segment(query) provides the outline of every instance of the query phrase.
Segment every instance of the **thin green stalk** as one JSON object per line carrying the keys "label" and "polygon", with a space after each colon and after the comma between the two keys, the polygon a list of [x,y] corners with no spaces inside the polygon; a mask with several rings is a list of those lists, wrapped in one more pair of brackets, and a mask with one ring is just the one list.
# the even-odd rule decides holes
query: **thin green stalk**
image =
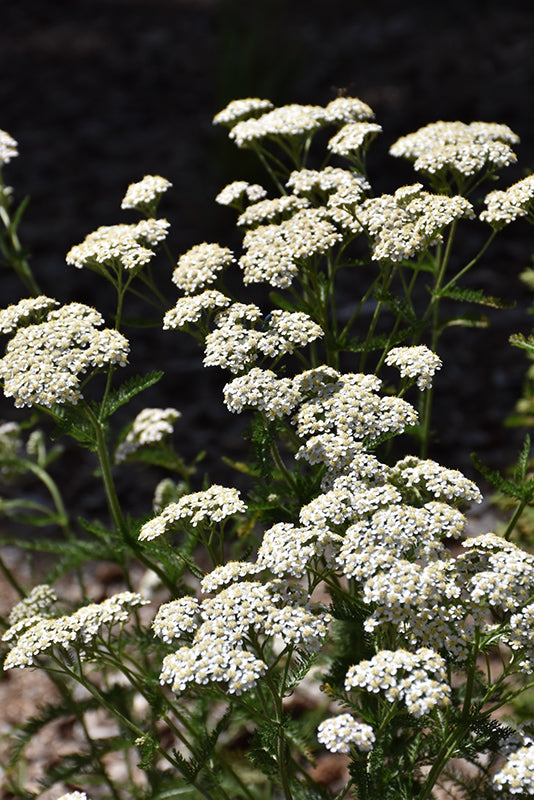
{"label": "thin green stalk", "polygon": [[34,277],[31,269],[24,255],[22,247],[15,228],[6,208],[0,204],[0,218],[3,222],[10,247],[11,252],[6,253],[6,258],[23,284],[30,292],[34,296],[38,296],[42,293]]}
{"label": "thin green stalk", "polygon": [[513,514],[502,536],[508,541],[517,523],[523,512],[531,500],[531,499],[527,498],[520,501]]}
{"label": "thin green stalk", "polygon": [[91,423],[96,435],[97,453],[99,461],[109,509],[117,531],[121,532],[126,540],[128,531],[116,493],[112,476],[111,467],[102,423],[94,414],[88,404],[84,404],[84,408],[86,415]]}

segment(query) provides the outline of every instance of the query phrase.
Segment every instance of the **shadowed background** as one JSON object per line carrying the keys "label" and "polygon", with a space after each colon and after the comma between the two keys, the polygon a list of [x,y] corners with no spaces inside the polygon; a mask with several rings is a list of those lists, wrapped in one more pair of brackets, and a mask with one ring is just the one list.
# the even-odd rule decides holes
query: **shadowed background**
{"label": "shadowed background", "polygon": [[[371,104],[384,131],[371,150],[370,175],[375,191],[388,191],[416,179],[409,167],[386,156],[396,138],[436,119],[505,122],[520,135],[519,167],[506,170],[499,186],[509,185],[534,167],[534,135],[532,114],[534,13],[531,3],[516,1],[450,0],[442,4],[307,0],[21,0],[4,5],[0,30],[0,126],[17,139],[21,155],[5,168],[5,179],[15,187],[17,199],[31,195],[21,233],[41,289],[63,301],[76,300],[92,304],[105,313],[114,309],[110,289],[103,280],[65,265],[65,253],[99,225],[136,221],[136,214],[119,210],[126,186],[150,173],[163,175],[174,183],[160,210],[172,222],[171,249],[178,255],[202,240],[236,245],[234,215],[214,204],[214,196],[230,179],[262,179],[251,158],[228,143],[224,132],[211,126],[212,116],[232,99],[249,96],[269,97],[276,105],[292,102],[326,104],[341,88]],[[523,298],[514,310],[490,312],[490,331],[451,329],[442,340],[444,367],[438,379],[435,456],[448,465],[470,469],[469,453],[473,450],[494,467],[511,460],[520,434],[500,427],[521,389],[526,360],[506,343],[510,333],[531,328],[526,309],[531,301],[516,276],[529,263],[534,241],[531,227],[519,224],[501,236],[476,271],[470,284],[505,298]],[[168,374],[156,391],[143,396],[134,412],[144,405],[175,405],[185,416],[177,426],[179,449],[190,458],[199,448],[207,451],[205,464],[213,480],[225,474],[221,455],[240,456],[242,421],[225,412],[219,391],[227,378],[217,369],[201,369],[201,354],[185,334],[148,332],[136,337],[132,359],[140,369],[163,368]],[[171,266],[160,261],[160,282],[172,305],[178,293],[170,282]],[[16,280],[3,274],[3,305],[22,295]],[[72,495],[88,502],[85,484],[69,475]],[[135,484],[131,473],[124,481],[123,493]],[[15,411],[7,404],[1,413],[15,419]],[[152,482],[139,502],[146,507]]]}

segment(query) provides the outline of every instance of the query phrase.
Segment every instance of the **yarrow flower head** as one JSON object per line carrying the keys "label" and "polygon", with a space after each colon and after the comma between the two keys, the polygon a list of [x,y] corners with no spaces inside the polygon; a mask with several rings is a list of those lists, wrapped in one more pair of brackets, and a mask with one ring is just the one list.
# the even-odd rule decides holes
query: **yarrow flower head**
{"label": "yarrow flower head", "polygon": [[152,215],[155,211],[161,197],[173,184],[161,176],[153,175],[146,175],[142,180],[136,183],[130,184],[121,204],[121,209],[134,209]]}
{"label": "yarrow flower head", "polygon": [[353,154],[357,153],[363,146],[367,147],[375,136],[382,131],[382,127],[376,123],[366,122],[350,122],[343,127],[328,143],[328,148],[333,154],[349,157]]}
{"label": "yarrow flower head", "polygon": [[17,144],[16,140],[12,137],[5,130],[0,130],[0,165],[9,163],[12,159],[18,155]]}
{"label": "yarrow flower head", "polygon": [[268,99],[252,98],[245,98],[231,101],[224,109],[217,113],[213,119],[213,124],[232,127],[241,120],[251,117],[256,117],[273,108],[273,104]]}
{"label": "yarrow flower head", "polygon": [[8,344],[4,358],[0,360],[0,376],[4,381],[4,393],[6,397],[14,397],[16,407],[39,405],[50,406],[54,403],[76,403],[80,400],[79,375],[90,369],[100,369],[109,364],[126,365],[129,345],[125,337],[114,329],[99,329],[104,319],[94,308],[78,303],[72,303],[49,312],[45,322],[20,328]]}
{"label": "yarrow flower head", "polygon": [[254,203],[264,199],[267,195],[267,191],[259,184],[251,184],[245,181],[234,181],[226,186],[216,197],[215,200],[218,204],[225,206],[233,206],[237,208],[241,208],[245,200]]}
{"label": "yarrow flower head", "polygon": [[125,440],[118,446],[115,456],[116,463],[123,461],[142,446],[153,444],[161,441],[167,436],[172,434],[174,422],[181,417],[181,412],[173,408],[145,408],[137,415]]}
{"label": "yarrow flower head", "polygon": [[502,793],[506,798],[511,795],[530,796],[534,795],[534,744],[529,744],[518,749],[509,755],[504,765],[491,779],[491,785],[498,797]]}
{"label": "yarrow flower head", "polygon": [[464,197],[435,194],[423,191],[422,183],[399,188],[393,195],[384,194],[380,197],[366,199],[356,210],[357,221],[366,231],[373,241],[373,260],[398,262],[425,251],[431,246],[441,242],[443,230],[454,221],[466,217],[473,218],[473,207]]}
{"label": "yarrow flower head", "polygon": [[57,800],[90,800],[85,792],[75,791],[73,792],[69,792],[60,796]]}
{"label": "yarrow flower head", "polygon": [[243,242],[246,253],[239,259],[239,264],[243,271],[244,284],[268,282],[275,287],[288,288],[299,271],[299,263],[317,254],[323,254],[332,248],[342,237],[332,223],[328,221],[326,209],[320,208],[304,208],[279,224],[261,225],[246,232]]}
{"label": "yarrow flower head", "polygon": [[[316,340],[323,335],[322,329],[307,315],[302,312],[287,312],[276,309],[264,319],[260,309],[252,303],[248,305],[236,303],[216,316],[216,329],[206,336],[204,365],[225,367],[233,373],[241,372],[262,356],[273,357],[293,353],[296,349]],[[252,327],[246,327],[246,323],[257,323],[262,321],[262,331]]]}
{"label": "yarrow flower head", "polygon": [[222,522],[228,517],[245,511],[246,507],[239,494],[238,490],[214,484],[206,490],[185,495],[176,503],[172,503],[163,509],[162,513],[142,526],[139,536],[140,540],[151,540],[163,534],[173,527],[175,523],[185,519],[192,527],[204,523],[209,524]]}
{"label": "yarrow flower head", "polygon": [[489,193],[485,199],[486,210],[480,214],[480,219],[488,223],[495,229],[499,229],[521,217],[531,214],[534,206],[534,175],[530,175],[517,182],[505,190],[496,190]]}
{"label": "yarrow flower head", "polygon": [[[203,685],[212,682],[226,683],[228,693],[240,694],[256,685],[257,681],[267,670],[267,664],[246,649],[249,642],[249,633],[254,633],[254,637],[271,637],[281,640],[283,646],[294,645],[313,650],[320,648],[331,619],[322,606],[310,603],[302,587],[285,581],[273,580],[263,584],[257,581],[245,581],[231,584],[213,597],[203,600],[198,609],[202,623],[195,630],[190,644],[181,647],[164,659],[159,681],[163,684],[170,684],[174,692],[183,692],[190,683]],[[176,607],[178,622],[172,623],[173,609],[166,613],[166,631],[172,631],[174,626],[180,639],[189,632],[188,618],[197,611],[191,606],[183,616],[181,605]],[[222,576],[219,568],[215,584],[207,576],[203,583],[205,590],[215,588]],[[235,574],[247,574],[250,565],[244,570],[237,564]]]}
{"label": "yarrow flower head", "polygon": [[341,96],[329,102],[325,108],[325,119],[330,123],[340,124],[345,123],[353,123],[359,121],[371,119],[375,116],[371,107],[364,102],[357,98]]}
{"label": "yarrow flower head", "polygon": [[191,294],[199,289],[203,289],[207,285],[213,283],[222,271],[235,261],[234,256],[230,249],[216,244],[203,243],[196,245],[179,258],[178,264],[173,273],[172,279],[175,284],[187,294]]}
{"label": "yarrow flower head", "polygon": [[271,110],[256,119],[246,119],[236,124],[231,130],[229,135],[235,142],[238,147],[243,148],[249,147],[256,142],[268,138],[275,139],[279,137],[283,139],[288,138],[290,139],[315,132],[326,124],[325,109],[319,106],[291,104]]}
{"label": "yarrow flower head", "polygon": [[477,486],[463,475],[460,471],[446,468],[431,459],[420,459],[415,456],[407,456],[406,458],[397,462],[390,475],[390,480],[402,490],[412,488],[419,492],[423,491],[429,494],[434,498],[441,501],[470,502],[482,502],[482,496]]}
{"label": "yarrow flower head", "polygon": [[82,243],[71,248],[67,254],[66,261],[77,268],[87,268],[100,272],[104,271],[108,268],[115,269],[138,270],[152,259],[154,252],[151,248],[165,239],[169,225],[167,219],[151,219],[142,220],[134,225],[121,224],[110,226],[102,226],[88,235]]}
{"label": "yarrow flower head", "polygon": [[334,753],[349,753],[352,745],[362,752],[370,752],[376,739],[373,729],[370,725],[356,721],[348,712],[325,720],[317,728],[317,737],[319,742],[325,745],[326,749]]}
{"label": "yarrow flower head", "polygon": [[421,346],[403,347],[394,348],[388,352],[385,363],[391,366],[393,365],[398,367],[402,377],[417,378],[417,385],[420,390],[424,390],[432,387],[432,379],[436,371],[441,368],[442,362],[438,355],[434,353],[422,344]]}
{"label": "yarrow flower head", "polygon": [[471,123],[437,121],[425,126],[417,131],[402,137],[390,148],[390,154],[396,157],[403,157],[413,162],[414,170],[433,175],[444,175],[449,172],[457,176],[470,177],[485,168],[494,170],[512,164],[518,159],[510,146],[519,142],[519,138],[508,126],[494,123],[475,122]]}
{"label": "yarrow flower head", "polygon": [[0,310],[0,333],[7,334],[12,332],[29,322],[36,317],[42,312],[47,311],[60,304],[55,299],[42,295],[41,296],[21,299],[18,303],[10,305],[6,308]]}
{"label": "yarrow flower head", "polygon": [[163,322],[163,330],[180,328],[192,323],[197,322],[202,316],[204,312],[212,312],[226,307],[232,303],[230,299],[220,291],[211,289],[207,289],[197,295],[186,295],[178,299],[174,307],[165,314]]}
{"label": "yarrow flower head", "polygon": [[389,702],[402,701],[406,704],[408,713],[416,717],[420,717],[430,712],[436,707],[446,707],[450,702],[451,689],[447,681],[446,661],[435,651],[426,647],[421,647],[414,654],[402,648],[394,651],[383,650],[371,659],[362,661],[358,664],[350,667],[346,675],[345,690],[360,689],[376,694],[382,692]]}
{"label": "yarrow flower head", "polygon": [[131,592],[122,592],[99,603],[92,603],[79,609],[69,616],[53,617],[34,616],[29,619],[32,624],[21,631],[21,623],[26,620],[20,620],[7,630],[3,637],[3,641],[10,641],[15,633],[18,637],[14,646],[8,653],[4,663],[5,670],[17,667],[22,668],[32,666],[35,662],[36,657],[55,648],[65,649],[78,644],[85,652],[103,627],[111,627],[116,624],[123,624],[128,621],[130,611],[148,602],[140,594]]}
{"label": "yarrow flower head", "polygon": [[14,606],[9,615],[8,620],[11,626],[22,620],[35,616],[49,616],[54,605],[58,599],[54,590],[47,584],[39,584],[32,589],[29,595]]}

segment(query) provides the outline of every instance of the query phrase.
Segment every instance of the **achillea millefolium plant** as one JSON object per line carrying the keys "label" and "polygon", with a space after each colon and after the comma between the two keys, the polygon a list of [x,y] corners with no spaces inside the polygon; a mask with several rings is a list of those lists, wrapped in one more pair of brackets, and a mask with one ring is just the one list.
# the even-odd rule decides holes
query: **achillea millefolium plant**
{"label": "achillea millefolium plant", "polygon": [[[49,503],[24,497],[2,500],[2,511],[15,522],[54,526],[58,534],[22,542],[28,549],[58,554],[51,581],[25,588],[2,560],[0,564],[21,598],[4,621],[5,669],[45,669],[61,697],[11,732],[10,755],[3,767],[6,790],[17,799],[40,796],[26,788],[17,768],[32,737],[51,720],[75,715],[86,743],[42,775],[42,792],[52,789],[65,800],[129,799],[292,800],[427,800],[435,797],[504,798],[534,795],[534,733],[503,718],[503,709],[533,684],[534,557],[513,541],[516,523],[534,495],[528,472],[528,438],[511,478],[501,481],[517,508],[504,532],[465,537],[466,510],[482,499],[478,487],[458,470],[441,466],[428,456],[434,375],[441,368],[440,336],[450,323],[474,324],[465,304],[500,306],[500,300],[461,285],[501,228],[519,217],[533,218],[534,178],[485,194],[484,185],[516,160],[517,137],[505,124],[437,122],[399,139],[389,152],[412,163],[418,182],[375,197],[366,167],[366,151],[381,129],[367,104],[344,96],[323,106],[274,106],[258,98],[234,101],[214,118],[239,148],[253,150],[265,167],[268,187],[237,180],[221,190],[216,202],[235,210],[244,241],[239,254],[218,243],[199,243],[175,261],[165,244],[170,222],[157,216],[159,201],[172,186],[161,176],[147,176],[129,187],[121,205],[142,215],[139,222],[101,227],[67,253],[69,267],[91,270],[114,287],[118,303],[111,323],[91,306],[42,296],[16,233],[22,213],[3,182],[0,209],[3,261],[16,271],[30,295],[0,311],[0,331],[6,339],[0,370],[5,396],[32,412],[28,422],[5,422],[0,429],[0,475],[5,484],[28,472],[48,491]],[[212,483],[180,458],[171,442],[180,410],[148,406],[122,429],[116,413],[160,380],[161,372],[123,380],[120,367],[135,360],[135,340],[124,335],[125,308],[131,293],[147,300],[147,318],[157,316],[166,337],[192,334],[202,348],[204,366],[222,369],[229,376],[221,399],[230,412],[247,416],[249,456],[237,464],[242,489]],[[66,441],[93,452],[110,514],[106,521],[85,519],[67,505],[49,469]],[[154,508],[137,520],[118,501],[116,473],[134,460],[166,469],[169,476],[154,488]],[[86,561],[116,563],[122,576],[122,590],[96,601],[87,594],[83,568]],[[348,765],[343,788],[316,779],[314,767],[328,750]],[[178,297],[171,309],[152,276],[153,261],[168,258]],[[455,249],[466,225],[487,230],[484,246],[460,264]],[[74,608],[51,583],[66,572],[79,582],[79,602]],[[97,738],[86,721],[96,708],[115,722],[114,735]],[[0,133],[0,162],[5,165],[18,152],[15,140]],[[269,306],[254,303],[254,284],[269,286]],[[127,776],[118,780],[109,765],[122,758]]]}

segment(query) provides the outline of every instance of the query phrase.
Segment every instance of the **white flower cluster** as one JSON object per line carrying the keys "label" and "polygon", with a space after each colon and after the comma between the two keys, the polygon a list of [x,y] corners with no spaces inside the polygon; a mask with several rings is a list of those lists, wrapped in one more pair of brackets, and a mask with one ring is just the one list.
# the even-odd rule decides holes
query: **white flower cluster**
{"label": "white flower cluster", "polygon": [[444,468],[436,462],[430,459],[420,459],[415,456],[408,456],[396,464],[391,476],[392,483],[401,487],[427,493],[437,500],[450,501],[481,502],[482,498],[480,491],[476,485],[457,470]]}
{"label": "white flower cluster", "polygon": [[353,153],[357,153],[363,146],[367,146],[378,133],[382,132],[382,127],[376,123],[366,122],[351,122],[342,127],[335,136],[331,138],[328,144],[328,149],[333,153],[337,155],[350,157]]}
{"label": "white flower cluster", "polygon": [[300,399],[300,393],[293,386],[292,380],[287,378],[278,379],[274,372],[254,367],[248,373],[229,382],[224,388],[224,401],[228,409],[234,413],[240,413],[245,407],[253,408],[264,413],[267,418],[271,420],[289,414],[293,411]]}
{"label": "white flower cluster", "polygon": [[99,330],[104,320],[94,308],[78,303],[72,303],[49,312],[45,322],[20,328],[8,344],[4,358],[0,360],[0,376],[4,382],[4,393],[6,397],[14,397],[16,407],[39,405],[49,406],[55,403],[77,403],[81,396],[79,385],[79,375],[90,369],[99,369],[109,364],[126,365],[129,345],[125,337],[116,330],[106,328]]}
{"label": "white flower cluster", "polygon": [[217,244],[204,242],[196,245],[179,258],[177,266],[173,272],[172,281],[188,295],[214,282],[222,271],[235,261],[234,255],[230,249]]}
{"label": "white flower cluster", "polygon": [[142,526],[139,536],[140,540],[151,540],[165,533],[181,520],[185,520],[192,525],[218,523],[235,514],[245,512],[246,506],[240,498],[238,490],[213,484],[209,489],[185,495],[176,502],[166,506],[160,514]]}
{"label": "white flower cluster", "polygon": [[436,371],[441,369],[442,362],[438,355],[422,344],[421,346],[401,347],[394,348],[388,352],[385,362],[387,365],[399,367],[401,377],[417,378],[417,386],[421,391],[432,387],[432,379]]}
{"label": "white flower cluster", "polygon": [[505,190],[495,190],[489,193],[485,199],[486,210],[480,213],[480,219],[488,223],[493,227],[498,229],[521,217],[526,216],[531,213],[534,200],[534,175],[530,175],[517,182]]}
{"label": "white flower cluster", "polygon": [[372,659],[363,661],[350,667],[346,675],[345,690],[360,689],[376,694],[382,692],[389,702],[404,702],[409,713],[416,717],[420,717],[428,713],[435,707],[446,707],[450,702],[451,687],[446,683],[447,675],[445,660],[435,651],[429,648],[421,647],[414,654],[404,649],[379,651]]}
{"label": "white flower cluster", "polygon": [[250,117],[254,117],[272,109],[273,105],[269,100],[257,98],[242,98],[244,99],[233,100],[213,118],[213,123],[217,125],[223,125],[231,127],[241,120]]}
{"label": "white flower cluster", "polygon": [[505,763],[497,773],[491,778],[491,785],[498,796],[508,797],[518,795],[522,797],[534,795],[534,742],[522,747],[510,754]]}
{"label": "white flower cluster", "polygon": [[66,259],[67,263],[79,268],[85,267],[99,271],[104,267],[121,268],[128,270],[137,270],[150,261],[155,254],[151,248],[166,238],[169,225],[167,220],[150,218],[131,225],[121,224],[110,226],[102,226],[87,236],[82,243],[71,248],[67,254]]}
{"label": "white flower cluster", "polygon": [[181,417],[181,412],[173,408],[144,408],[136,417],[124,441],[118,446],[115,456],[116,463],[120,463],[141,447],[162,441],[164,437],[172,434],[174,422]]}
{"label": "white flower cluster", "polygon": [[85,792],[76,791],[72,792],[69,792],[60,796],[57,800],[89,800]]}
{"label": "white flower cluster", "polygon": [[467,552],[458,557],[458,569],[463,571],[466,588],[475,603],[486,604],[498,611],[517,612],[510,621],[510,641],[514,641],[514,649],[518,649],[519,642],[524,640],[524,633],[528,628],[532,610],[529,606],[523,607],[534,594],[534,556],[512,543],[492,533],[487,533],[468,539],[462,543]]}
{"label": "white flower cluster", "polygon": [[8,620],[11,627],[20,621],[35,616],[49,616],[54,605],[58,599],[54,590],[47,584],[39,584],[33,588],[28,596],[17,603],[12,609],[9,615]]}
{"label": "white flower cluster", "polygon": [[16,157],[18,154],[17,145],[17,141],[5,131],[0,129],[0,165],[6,164],[10,162],[12,158]]}
{"label": "white flower cluster", "polygon": [[257,202],[263,199],[268,195],[266,191],[260,184],[251,184],[245,181],[234,181],[223,188],[220,193],[216,196],[215,201],[219,204],[225,206],[234,206],[239,208],[245,199],[250,202]]}
{"label": "white flower cluster", "polygon": [[[273,357],[293,353],[296,349],[314,341],[323,335],[322,329],[307,315],[301,312],[290,312],[275,310],[264,321],[259,308],[253,304],[247,305],[236,303],[217,315],[215,329],[206,337],[204,366],[217,366],[229,369],[234,374],[243,371],[260,357]],[[263,320],[263,330],[245,326],[245,322],[254,324]],[[228,398],[235,393],[230,387]]]}
{"label": "white flower cluster", "polygon": [[157,175],[147,175],[140,181],[129,185],[121,204],[121,209],[135,209],[142,212],[153,213],[154,206],[158,203],[161,197],[173,184],[166,179]]}
{"label": "white flower cluster", "polygon": [[413,257],[417,254],[442,241],[442,230],[456,220],[464,217],[473,218],[473,210],[471,204],[461,196],[447,196],[423,191],[421,183],[399,188],[394,194],[365,200],[355,211],[356,221],[362,226],[373,241],[373,259],[396,262]]}
{"label": "white flower cluster", "polygon": [[225,683],[230,694],[239,694],[253,687],[267,669],[267,664],[246,648],[253,648],[252,639],[268,637],[281,640],[283,647],[299,645],[308,649],[316,649],[321,646],[331,618],[320,605],[310,603],[304,590],[296,584],[273,579],[264,583],[249,581],[233,583],[213,597],[203,600],[197,608],[187,597],[177,602],[175,606],[167,605],[157,623],[157,631],[167,639],[176,631],[179,640],[194,630],[190,644],[184,645],[164,659],[160,678],[161,684],[170,684],[175,693],[183,692],[189,684]]}
{"label": "white flower cluster", "polygon": [[370,119],[374,117],[374,113],[369,105],[357,98],[345,96],[341,96],[327,103],[324,112],[324,116],[328,123],[333,123],[337,124],[350,123]]}
{"label": "white flower cluster", "polygon": [[333,193],[346,196],[350,193],[351,198],[355,197],[360,198],[364,191],[371,187],[363,175],[345,169],[328,166],[321,170],[303,169],[291,172],[286,186],[293,190],[294,194],[300,195],[323,194],[329,194]]}
{"label": "white flower cluster", "polygon": [[279,197],[271,199],[266,199],[249,206],[238,218],[237,223],[239,227],[250,228],[255,227],[261,224],[270,223],[274,221],[279,222],[286,218],[290,217],[296,211],[303,208],[309,207],[310,203],[306,198],[299,197],[295,195],[283,195]]}
{"label": "white flower cluster", "polygon": [[174,307],[165,314],[163,321],[163,329],[174,329],[183,327],[191,323],[196,322],[201,318],[204,311],[212,311],[226,307],[231,303],[230,299],[220,291],[211,289],[207,289],[197,295],[186,295],[178,299]]}
{"label": "white flower cluster", "polygon": [[269,137],[274,139],[278,137],[283,138],[292,138],[315,132],[326,124],[325,109],[319,106],[292,104],[270,110],[258,118],[249,118],[239,122],[231,129],[229,135],[239,148],[246,148],[257,142]]}
{"label": "white flower cluster", "polygon": [[364,723],[357,722],[348,712],[328,719],[322,722],[317,729],[317,737],[319,742],[325,746],[328,751],[335,753],[349,753],[352,745],[362,752],[369,752],[372,748],[376,738],[372,727]]}
{"label": "white flower cluster", "polygon": [[2,641],[11,641],[14,637],[17,641],[7,655],[4,664],[5,670],[17,667],[24,668],[34,665],[36,657],[54,648],[66,648],[78,645],[85,651],[95,639],[103,627],[109,628],[116,624],[122,624],[128,621],[130,611],[148,602],[140,594],[131,592],[122,592],[99,603],[92,603],[82,607],[72,614],[54,618],[35,615],[30,618],[21,618],[8,629],[2,637]]}
{"label": "white flower cluster", "polygon": [[247,252],[239,259],[239,264],[243,271],[243,280],[245,284],[266,282],[275,287],[288,288],[299,271],[299,262],[315,255],[323,254],[332,248],[342,237],[326,218],[326,210],[319,208],[307,208],[296,212],[290,219],[284,220],[278,225],[263,225],[248,231],[243,239],[243,246]]}
{"label": "white flower cluster", "polygon": [[19,327],[23,326],[42,311],[47,311],[55,306],[59,305],[58,301],[43,295],[36,297],[24,298],[17,303],[0,310],[0,333],[6,334],[11,333]]}
{"label": "white flower cluster", "polygon": [[[342,470],[348,466],[362,447],[362,442],[370,443],[385,433],[400,433],[417,422],[417,414],[410,404],[398,397],[379,397],[378,392],[382,383],[376,376],[361,374],[341,374],[331,369],[331,380],[320,385],[316,393],[302,403],[294,418],[298,435],[306,440],[297,453],[297,458],[303,458],[312,464],[323,463],[331,470]],[[313,370],[295,377],[295,384],[306,394],[309,380],[315,376]]]}
{"label": "white flower cluster", "polygon": [[475,122],[468,124],[457,121],[449,122],[439,121],[425,126],[417,131],[402,137],[390,148],[390,154],[396,157],[403,157],[413,162],[415,170],[434,175],[450,172],[465,176],[471,176],[483,169],[493,169],[510,165],[516,161],[516,156],[510,145],[516,144],[520,139],[508,126],[494,123]]}

